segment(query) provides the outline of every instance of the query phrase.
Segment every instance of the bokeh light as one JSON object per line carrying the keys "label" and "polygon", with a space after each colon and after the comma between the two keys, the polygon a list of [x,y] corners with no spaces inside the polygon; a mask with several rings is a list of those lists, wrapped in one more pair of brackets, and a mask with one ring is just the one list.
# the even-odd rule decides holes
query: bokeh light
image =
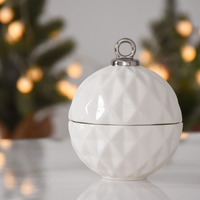
{"label": "bokeh light", "polygon": [[4,24],[6,24],[10,22],[13,18],[14,17],[14,13],[12,9],[8,7],[3,7],[0,11],[0,22]]}
{"label": "bokeh light", "polygon": [[162,77],[163,79],[168,80],[169,78],[169,74],[168,70],[164,67],[165,66],[160,63],[154,63],[150,65],[149,65],[148,69],[152,70],[153,71]]}
{"label": "bokeh light", "polygon": [[188,138],[189,134],[186,132],[182,132],[180,140],[186,140],[184,139]]}
{"label": "bokeh light", "polygon": [[23,93],[27,93],[31,92],[32,88],[33,90],[33,85],[32,81],[25,77],[20,77],[17,82],[17,85],[16,85],[19,92]]}
{"label": "bokeh light", "polygon": [[1,149],[6,150],[10,149],[12,145],[12,140],[8,139],[0,139],[0,145]]}
{"label": "bokeh light", "polygon": [[68,66],[67,70],[67,74],[72,78],[79,78],[82,74],[82,68],[80,64],[78,63],[72,63],[72,64]]}
{"label": "bokeh light", "polygon": [[1,5],[7,0],[0,0],[0,5]]}
{"label": "bokeh light", "polygon": [[27,78],[35,82],[39,82],[43,77],[43,72],[41,68],[37,66],[32,66],[27,70],[26,74]]}
{"label": "bokeh light", "polygon": [[193,46],[189,45],[187,45],[181,48],[181,55],[184,61],[186,62],[190,62],[194,60],[196,56],[196,50]]}
{"label": "bokeh light", "polygon": [[25,28],[23,23],[19,21],[15,21],[11,23],[10,23],[8,27],[8,33],[10,36],[14,41],[18,41],[23,35]]}
{"label": "bokeh light", "polygon": [[149,51],[145,49],[140,52],[139,57],[141,64],[145,65],[150,63],[152,59],[152,53]]}
{"label": "bokeh light", "polygon": [[1,151],[0,153],[0,168],[1,170],[4,166],[6,162],[6,160],[5,156]]}
{"label": "bokeh light", "polygon": [[186,37],[190,35],[192,31],[192,24],[187,20],[183,20],[179,21],[176,25],[176,30],[178,34],[184,37]]}
{"label": "bokeh light", "polygon": [[29,196],[33,194],[35,189],[34,185],[33,184],[29,179],[25,179],[22,183],[20,189],[21,194],[23,194],[25,196]]}
{"label": "bokeh light", "polygon": [[59,35],[60,31],[59,30],[55,30],[53,31],[49,34],[49,38],[52,39],[57,39]]}
{"label": "bokeh light", "polygon": [[15,187],[15,178],[13,173],[8,171],[8,173],[7,171],[4,175],[4,184],[6,188],[11,190],[12,189]]}
{"label": "bokeh light", "polygon": [[196,73],[195,78],[196,78],[196,82],[200,85],[200,68]]}
{"label": "bokeh light", "polygon": [[70,99],[71,100],[72,100],[77,89],[77,86],[73,85],[67,81],[65,80],[60,80],[59,82],[58,80],[56,87],[58,92],[62,95]]}

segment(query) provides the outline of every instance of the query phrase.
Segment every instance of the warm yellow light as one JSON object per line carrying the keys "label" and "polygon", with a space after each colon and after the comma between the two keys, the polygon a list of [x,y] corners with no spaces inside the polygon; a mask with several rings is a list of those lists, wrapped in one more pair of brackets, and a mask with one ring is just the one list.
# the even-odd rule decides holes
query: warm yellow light
{"label": "warm yellow light", "polygon": [[6,159],[4,154],[0,152],[0,168],[1,170],[4,166],[6,162]]}
{"label": "warm yellow light", "polygon": [[53,31],[49,34],[49,38],[52,39],[56,39],[58,36],[60,32],[61,31],[56,30],[54,31]]}
{"label": "warm yellow light", "polygon": [[80,64],[78,63],[74,63],[70,65],[69,65],[67,69],[67,74],[72,78],[79,78],[81,76],[82,72],[82,68]]}
{"label": "warm yellow light", "polygon": [[25,196],[29,196],[33,194],[34,190],[35,189],[33,184],[29,179],[25,179],[21,185],[20,190],[21,194],[23,194]]}
{"label": "warm yellow light", "polygon": [[14,41],[18,41],[23,35],[25,29],[23,23],[19,21],[16,21],[12,22],[10,25],[9,23],[8,29],[8,33],[10,36]]}
{"label": "warm yellow light", "polygon": [[195,78],[196,78],[196,82],[200,85],[200,68],[196,73]]}
{"label": "warm yellow light", "polygon": [[179,21],[176,25],[176,30],[178,34],[184,37],[186,37],[190,35],[192,31],[192,27],[191,23],[187,20],[183,20]]}
{"label": "warm yellow light", "polygon": [[141,51],[139,57],[140,60],[143,65],[149,64],[152,59],[152,53],[149,51],[145,49]]}
{"label": "warm yellow light", "polygon": [[43,77],[43,72],[41,68],[36,66],[32,66],[27,70],[26,74],[27,78],[35,82],[39,82]]}
{"label": "warm yellow light", "polygon": [[65,96],[71,100],[72,100],[75,93],[77,89],[77,86],[73,85],[67,81],[65,80],[60,80],[59,82],[58,80],[56,87],[58,91],[61,95]]}
{"label": "warm yellow light", "polygon": [[184,139],[188,138],[189,134],[186,132],[182,132],[180,140],[186,140]]}
{"label": "warm yellow light", "polygon": [[169,78],[169,74],[168,70],[164,67],[165,66],[160,63],[154,63],[152,64],[148,67],[148,68],[156,73],[162,77],[163,79],[168,80]]}
{"label": "warm yellow light", "polygon": [[18,85],[16,85],[18,90],[22,93],[28,93],[33,89],[33,85],[32,81],[25,77],[22,77],[18,79],[17,84]]}
{"label": "warm yellow light", "polygon": [[9,139],[0,139],[0,147],[5,150],[9,149],[12,145],[12,141]]}
{"label": "warm yellow light", "polygon": [[0,11],[0,22],[4,24],[6,24],[10,22],[13,18],[14,17],[14,13],[12,9],[8,7],[3,7]]}
{"label": "warm yellow light", "polygon": [[4,184],[6,188],[11,190],[12,189],[15,187],[15,178],[12,172],[6,172],[4,176]]}
{"label": "warm yellow light", "polygon": [[6,0],[0,0],[0,5],[4,3]]}
{"label": "warm yellow light", "polygon": [[193,46],[189,45],[187,45],[181,48],[181,55],[184,61],[186,62],[190,62],[194,60],[196,56],[196,50]]}

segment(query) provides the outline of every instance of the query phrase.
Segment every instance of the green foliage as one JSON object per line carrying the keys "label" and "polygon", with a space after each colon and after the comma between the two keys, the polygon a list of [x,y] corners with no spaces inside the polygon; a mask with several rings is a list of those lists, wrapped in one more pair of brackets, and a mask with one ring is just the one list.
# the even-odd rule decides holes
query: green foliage
{"label": "green foliage", "polygon": [[[14,0],[7,0],[5,5],[11,7],[14,12],[14,19],[8,24],[2,24],[0,21],[0,123],[4,123],[11,132],[15,129],[16,125],[26,116],[40,109],[60,102],[67,101],[68,99],[60,95],[56,90],[56,82],[65,77],[67,73],[53,74],[51,72],[52,68],[56,63],[58,61],[72,52],[74,48],[74,42],[70,39],[64,39],[60,42],[57,38],[56,42],[50,37],[53,32],[59,33],[64,26],[63,20],[59,18],[53,19],[45,23],[40,23],[40,18],[43,12],[46,1],[44,0],[26,0],[22,1]],[[31,65],[38,65],[44,72],[42,80],[38,82],[33,82],[34,86],[31,92],[23,94],[18,91],[16,87],[16,83],[21,76],[24,76]],[[23,36],[18,40],[14,42],[9,42],[6,38],[6,36],[9,24],[17,20],[23,22],[25,29]],[[51,40],[51,45],[44,45]],[[0,8],[4,7],[3,3]],[[37,49],[44,49],[41,51]]]}
{"label": "green foliage", "polygon": [[184,131],[193,130],[198,126],[200,126],[200,86],[196,83],[195,78],[196,71],[200,68],[200,43],[196,44],[197,56],[193,61],[189,63],[184,62],[181,56],[180,51],[185,44],[189,44],[189,37],[183,37],[179,35],[176,31],[176,25],[179,20],[183,19],[187,19],[187,16],[183,14],[179,14],[176,9],[176,0],[166,0],[166,8],[163,16],[160,20],[156,21],[151,24],[152,38],[150,39],[144,39],[142,42],[143,47],[148,50],[152,52],[154,62],[158,62],[163,64],[167,69],[169,71],[170,77],[168,81],[175,91],[177,95],[180,106],[182,111],[184,127]]}

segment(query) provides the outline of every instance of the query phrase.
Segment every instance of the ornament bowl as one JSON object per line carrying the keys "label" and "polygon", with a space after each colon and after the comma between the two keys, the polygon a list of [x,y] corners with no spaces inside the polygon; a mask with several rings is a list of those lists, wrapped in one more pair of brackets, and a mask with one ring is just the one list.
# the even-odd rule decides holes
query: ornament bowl
{"label": "ornament bowl", "polygon": [[79,123],[69,121],[69,129],[72,145],[79,157],[88,167],[102,176],[103,178],[115,180],[140,180],[144,179],[148,176],[162,167],[174,153],[178,146],[182,130],[182,123],[159,125],[141,125],[139,126],[135,125],[131,126],[127,125],[123,126],[113,125],[105,126],[107,125],[99,125]]}

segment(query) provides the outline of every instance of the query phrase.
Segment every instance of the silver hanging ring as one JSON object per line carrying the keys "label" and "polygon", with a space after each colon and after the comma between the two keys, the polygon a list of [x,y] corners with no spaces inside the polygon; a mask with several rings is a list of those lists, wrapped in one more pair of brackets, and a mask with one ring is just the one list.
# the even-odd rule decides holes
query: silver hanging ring
{"label": "silver hanging ring", "polygon": [[[117,58],[133,58],[135,54],[136,50],[136,46],[135,44],[131,39],[127,38],[122,38],[124,39],[120,39],[115,45],[115,53]],[[122,55],[119,50],[120,46],[124,43],[127,43],[131,45],[131,53],[127,55]]]}
{"label": "silver hanging ring", "polygon": [[[115,45],[114,50],[115,48],[116,59],[114,59],[111,61],[111,65],[116,66],[136,66],[140,65],[139,61],[133,58],[136,52],[136,46],[135,44],[131,39],[127,38],[122,38],[124,39],[120,39]],[[120,46],[123,43],[127,43],[131,45],[131,53],[127,55],[122,55],[119,50]]]}

